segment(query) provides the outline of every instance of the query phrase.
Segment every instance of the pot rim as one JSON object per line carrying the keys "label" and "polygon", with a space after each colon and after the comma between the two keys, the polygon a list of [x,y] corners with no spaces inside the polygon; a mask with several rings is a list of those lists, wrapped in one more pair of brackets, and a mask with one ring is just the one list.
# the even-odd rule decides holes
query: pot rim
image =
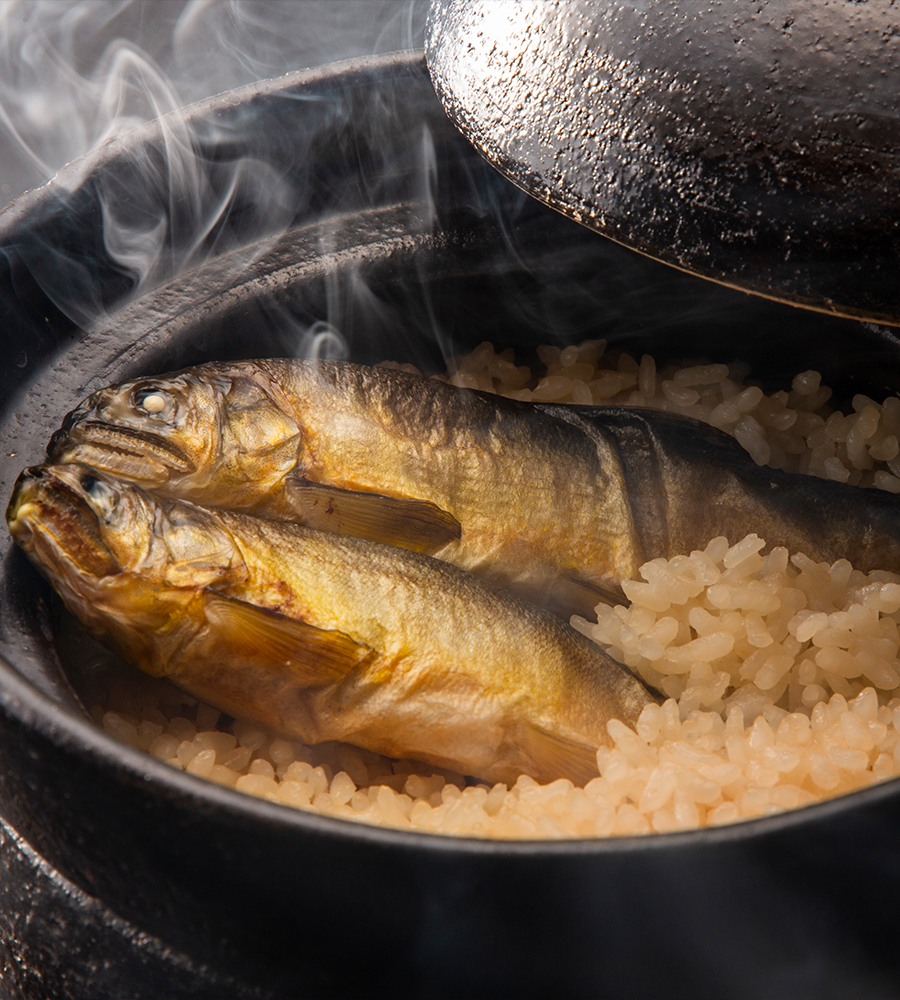
{"label": "pot rim", "polygon": [[176,769],[139,750],[117,740],[94,723],[61,709],[16,670],[8,658],[0,654],[0,707],[61,748],[108,771],[117,772],[130,783],[138,785],[154,782],[187,804],[231,813],[242,819],[290,830],[397,848],[411,846],[437,854],[457,851],[474,855],[547,856],[646,852],[697,848],[777,834],[798,825],[828,820],[830,816],[897,796],[900,783],[892,779],[817,803],[767,816],[726,825],[659,834],[551,840],[499,839],[403,830],[309,812],[256,797]]}
{"label": "pot rim", "polygon": [[418,74],[430,81],[426,65],[424,48],[413,48],[366,56],[354,57],[254,82],[206,97],[124,131],[66,164],[42,185],[24,192],[0,209],[0,246],[5,245],[7,232],[74,191],[104,166],[133,151],[135,147],[150,143],[168,122],[177,121],[182,125],[208,118],[219,108],[234,107],[250,100],[275,96],[290,96],[289,91],[313,86],[318,83],[332,85],[351,84],[354,76],[364,77],[373,72],[392,70],[401,74]]}

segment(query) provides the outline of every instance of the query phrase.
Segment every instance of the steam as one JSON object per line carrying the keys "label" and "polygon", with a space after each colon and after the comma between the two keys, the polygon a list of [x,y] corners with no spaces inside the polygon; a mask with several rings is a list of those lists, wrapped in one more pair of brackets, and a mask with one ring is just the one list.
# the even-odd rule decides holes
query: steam
{"label": "steam", "polygon": [[0,6],[0,161],[4,165],[0,197],[3,203],[50,179],[60,167],[135,126],[203,98],[262,79],[355,56],[421,46],[425,4],[412,0],[143,0],[8,0]]}
{"label": "steam", "polygon": [[[365,340],[383,342],[388,335],[400,361],[421,344],[433,345],[446,363],[470,329],[454,329],[447,289],[429,282],[427,255],[414,255],[390,298],[376,285],[367,264],[346,253],[344,212],[351,216],[363,206],[408,206],[408,215],[384,216],[391,236],[400,246],[405,234],[439,234],[444,222],[446,167],[426,123],[410,120],[402,86],[372,96],[369,117],[354,122],[352,155],[363,156],[351,190],[329,189],[326,176],[305,187],[306,164],[279,159],[256,132],[249,142],[255,111],[237,100],[225,118],[184,112],[191,103],[246,84],[356,56],[422,46],[427,0],[11,0],[0,7],[0,202],[47,181],[76,188],[83,179],[70,170],[53,178],[63,165],[87,154],[106,155],[110,143],[112,168],[92,174],[100,204],[97,245],[48,245],[31,233],[21,245],[0,248],[14,267],[24,269],[59,311],[81,330],[115,328],[117,318],[106,316],[106,292],[113,281],[117,306],[216,257],[217,274],[233,266],[236,277],[275,246],[296,218],[315,218],[318,254],[339,256],[341,268],[325,274],[321,314],[288,301],[265,301],[268,342],[286,355],[345,358]],[[481,218],[496,237],[496,251],[481,246],[479,267],[496,270],[491,299],[460,304],[478,325],[501,297],[506,304],[507,329],[486,331],[502,339],[508,331],[541,330],[541,341],[569,342],[618,320],[605,292],[621,264],[596,269],[597,285],[580,286],[566,275],[582,266],[577,247],[526,243],[523,233],[535,231],[533,200],[469,161],[454,164],[452,206],[461,219]],[[352,110],[339,102],[307,117],[325,134]],[[40,330],[22,365],[36,365],[53,350],[52,331]],[[316,149],[312,135],[291,143],[291,157],[307,152],[314,170]],[[528,295],[522,295],[523,274],[541,274],[552,255],[554,279],[533,281]],[[158,130],[152,143],[129,143],[121,137],[139,126]],[[328,191],[328,211],[316,216],[314,184]],[[104,273],[97,275],[97,257],[104,257]]]}
{"label": "steam", "polygon": [[[242,241],[255,247],[240,262],[245,267],[281,235],[295,213],[294,192],[263,150],[220,162],[197,151],[240,141],[232,129],[218,137],[205,122],[203,135],[196,135],[184,108],[195,101],[256,81],[350,57],[421,46],[426,4],[410,0],[97,0],[9,0],[0,7],[0,160],[3,164],[0,204],[52,179],[61,188],[60,168],[148,122],[158,120],[164,155],[159,163],[133,159],[125,169],[103,172],[100,194],[103,246],[134,296],[235,247],[228,219],[240,216]],[[92,289],[91,261],[83,254],[37,244],[13,248],[56,306],[83,329],[103,318],[102,293]],[[301,341],[319,356],[340,356],[337,329],[302,334]],[[69,170],[64,176],[68,188],[77,188],[83,179]]]}
{"label": "steam", "polygon": [[346,341],[340,331],[329,323],[324,321],[317,321],[304,331],[299,344],[298,357],[316,360],[345,360],[348,356],[348,349]]}

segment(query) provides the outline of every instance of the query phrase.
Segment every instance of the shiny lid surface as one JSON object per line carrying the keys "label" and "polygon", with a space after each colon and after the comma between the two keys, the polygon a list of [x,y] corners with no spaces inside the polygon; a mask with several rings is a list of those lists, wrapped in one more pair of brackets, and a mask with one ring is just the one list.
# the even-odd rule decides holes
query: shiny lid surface
{"label": "shiny lid surface", "polygon": [[425,46],[433,83],[447,112],[468,139],[504,174],[538,199],[612,239],[679,268],[751,292],[809,308],[889,324],[900,324],[900,10],[890,1],[819,0],[798,5],[790,0],[698,2],[694,0],[522,0],[450,0],[432,5]]}

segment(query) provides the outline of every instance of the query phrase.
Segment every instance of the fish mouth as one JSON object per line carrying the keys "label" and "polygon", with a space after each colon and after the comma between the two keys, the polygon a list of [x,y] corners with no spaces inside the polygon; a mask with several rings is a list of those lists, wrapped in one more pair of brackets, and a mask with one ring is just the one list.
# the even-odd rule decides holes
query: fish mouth
{"label": "fish mouth", "polygon": [[84,498],[66,482],[41,467],[26,470],[19,476],[6,515],[10,533],[17,544],[41,563],[55,567],[61,576],[69,565],[83,574],[99,578],[120,572],[121,566],[102,538],[99,528],[99,519]]}
{"label": "fish mouth", "polygon": [[91,420],[78,423],[72,430],[64,428],[51,439],[48,449],[48,459],[52,462],[70,462],[74,459],[102,470],[126,475],[131,479],[154,481],[167,478],[170,472],[189,474],[196,471],[196,466],[179,447],[146,432]]}

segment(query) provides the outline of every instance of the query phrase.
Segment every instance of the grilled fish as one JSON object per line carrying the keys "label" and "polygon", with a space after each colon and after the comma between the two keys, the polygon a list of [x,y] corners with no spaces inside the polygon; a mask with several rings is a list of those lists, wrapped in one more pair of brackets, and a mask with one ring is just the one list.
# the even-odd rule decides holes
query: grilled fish
{"label": "grilled fish", "polygon": [[208,364],[163,377],[138,379],[95,392],[70,414],[49,445],[51,462],[81,462],[140,484],[160,494],[271,517],[427,552],[564,615],[587,614],[601,601],[622,600],[621,585],[647,560],[702,548],[712,536],[725,535],[734,543],[752,529],[770,542],[823,560],[850,559],[859,569],[900,569],[900,499],[883,491],[862,489],[758,466],[732,438],[698,421],[655,410],[523,403],[397,371],[338,362],[266,361]]}
{"label": "grilled fish", "polygon": [[283,735],[311,743],[337,739],[395,757],[410,757],[491,781],[514,781],[522,772],[544,782],[565,776],[581,784],[597,774],[596,752],[611,717],[632,725],[654,695],[633,675],[578,632],[551,615],[495,593],[463,571],[433,558],[363,540],[155,497],[137,487],[116,482],[82,465],[27,469],[19,479],[6,516],[12,536],[55,587],[69,610],[114,651],[150,674],[164,677],[233,715],[254,719]]}

